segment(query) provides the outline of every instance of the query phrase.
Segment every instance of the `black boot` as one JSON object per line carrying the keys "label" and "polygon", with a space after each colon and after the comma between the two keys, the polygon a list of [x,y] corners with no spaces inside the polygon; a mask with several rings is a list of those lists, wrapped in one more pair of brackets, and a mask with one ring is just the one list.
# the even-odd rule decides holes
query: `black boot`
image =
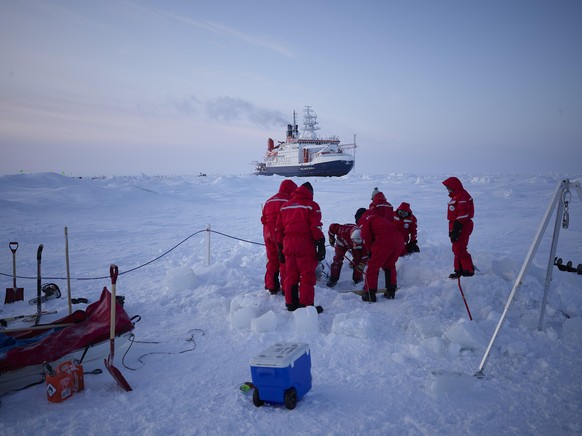
{"label": "black boot", "polygon": [[367,291],[365,291],[363,292],[361,298],[362,296],[362,300],[365,301],[375,302],[377,301],[376,296],[377,289],[371,289]]}
{"label": "black boot", "polygon": [[327,283],[327,287],[334,287],[336,285],[337,281],[336,279],[330,278]]}
{"label": "black boot", "polygon": [[274,288],[269,290],[273,295],[277,294],[281,287],[280,284],[279,277],[279,273],[278,271],[274,273]]}
{"label": "black boot", "polygon": [[385,285],[387,289],[389,289],[391,284],[391,274],[390,270],[386,270],[384,271],[385,277]]}
{"label": "black boot", "polygon": [[450,279],[456,279],[462,276],[462,271],[460,270],[455,270],[453,274],[452,272],[449,276]]}
{"label": "black boot", "polygon": [[396,285],[387,285],[387,288],[385,292],[384,293],[384,297],[388,299],[393,299],[395,298],[395,294],[397,287]]}
{"label": "black boot", "polygon": [[[310,306],[314,306],[318,314],[320,314],[324,311],[322,306],[318,305],[319,306],[312,305],[308,305]],[[298,304],[298,306],[294,309],[292,310],[295,310],[299,308],[303,308],[308,307],[302,304]]]}
{"label": "black boot", "polygon": [[300,307],[299,298],[299,285],[297,284],[292,286],[290,291],[291,293],[291,304],[286,304],[287,310],[289,311],[293,311]]}

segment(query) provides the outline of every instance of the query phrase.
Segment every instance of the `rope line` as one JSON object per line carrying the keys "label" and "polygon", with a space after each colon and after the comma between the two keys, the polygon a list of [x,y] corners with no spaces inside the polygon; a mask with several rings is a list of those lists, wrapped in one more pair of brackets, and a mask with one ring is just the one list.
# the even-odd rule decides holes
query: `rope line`
{"label": "rope line", "polygon": [[159,345],[165,343],[162,341],[141,341],[135,340],[135,335],[132,333],[129,339],[131,343],[127,349],[122,357],[122,364],[127,370],[135,371],[146,365],[142,358],[149,355],[160,355],[183,354],[187,352],[193,351],[197,348],[197,344],[193,333],[198,333],[202,336],[206,335],[203,329],[194,328],[187,332],[190,336],[184,341],[191,343],[190,348],[185,349],[178,351],[158,351],[150,352],[143,354],[137,359],[142,365],[142,366],[138,368],[134,368],[129,366],[125,363],[125,359],[130,350],[134,344],[144,344]]}
{"label": "rope line", "polygon": [[233,239],[244,242],[246,242],[251,244],[260,245],[264,246],[266,244],[257,242],[247,240],[229,235],[217,231],[211,230],[207,230],[210,232],[214,233]]}
{"label": "rope line", "polygon": [[[232,239],[256,245],[260,245],[264,246],[266,244],[263,243],[251,241],[240,238],[210,229],[203,229],[195,232],[184,239],[157,257],[143,264],[119,273],[118,275],[121,275],[136,271],[157,261],[164,257],[191,238],[203,232],[215,233],[222,236]],[[83,277],[71,278],[71,280],[83,281],[87,281],[109,279],[109,275],[105,276],[95,277]],[[44,280],[66,280],[66,277],[43,277]],[[15,276],[19,279],[25,279],[36,280],[38,277],[22,276]],[[13,274],[0,273],[1,276],[10,277],[10,278],[14,277]]]}

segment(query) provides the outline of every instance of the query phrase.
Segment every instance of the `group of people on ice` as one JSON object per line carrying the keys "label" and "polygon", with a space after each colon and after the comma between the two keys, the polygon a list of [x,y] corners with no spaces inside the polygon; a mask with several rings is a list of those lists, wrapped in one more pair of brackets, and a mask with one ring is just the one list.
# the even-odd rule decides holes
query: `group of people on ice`
{"label": "group of people on ice", "polygon": [[[267,259],[264,289],[275,295],[281,290],[285,297],[287,310],[293,311],[301,307],[314,306],[314,299],[317,265],[325,259],[326,251],[320,206],[313,200],[313,186],[307,182],[298,187],[291,179],[282,180],[278,193],[266,200],[261,216]],[[420,251],[417,240],[417,220],[408,203],[403,202],[395,211],[379,188],[374,188],[369,208],[359,208],[355,214],[355,223],[340,224],[332,223],[328,230],[328,242],[335,250],[327,285],[333,288],[339,279],[344,260],[347,258],[353,271],[352,279],[356,285],[364,280],[363,301],[376,302],[379,271],[384,270],[386,287],[383,291],[384,298],[393,299],[397,288],[396,263],[399,257]],[[443,183],[449,194],[447,217],[449,222],[449,235],[454,256],[454,271],[449,277],[473,276],[474,272],[471,256],[467,250],[469,238],[473,230],[474,202],[457,177],[449,177]],[[324,310],[320,306],[315,306],[319,314]]]}

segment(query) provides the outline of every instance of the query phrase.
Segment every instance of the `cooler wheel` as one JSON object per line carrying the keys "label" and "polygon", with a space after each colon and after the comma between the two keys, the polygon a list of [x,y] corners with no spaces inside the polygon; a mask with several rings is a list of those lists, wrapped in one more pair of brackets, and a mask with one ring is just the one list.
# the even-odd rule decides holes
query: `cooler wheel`
{"label": "cooler wheel", "polygon": [[257,407],[261,407],[263,404],[264,406],[264,401],[260,399],[258,389],[255,387],[253,394],[253,404]]}
{"label": "cooler wheel", "polygon": [[285,391],[284,399],[284,403],[286,407],[290,410],[292,410],[296,407],[297,403],[297,393],[295,388],[289,388],[289,389]]}

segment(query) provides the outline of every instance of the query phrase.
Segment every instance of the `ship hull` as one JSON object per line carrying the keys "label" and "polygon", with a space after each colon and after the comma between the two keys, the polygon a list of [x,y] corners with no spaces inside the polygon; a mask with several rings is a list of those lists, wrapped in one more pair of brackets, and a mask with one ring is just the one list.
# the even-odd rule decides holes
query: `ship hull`
{"label": "ship hull", "polygon": [[354,160],[339,160],[335,161],[314,163],[314,162],[296,165],[266,166],[257,171],[256,174],[261,175],[279,175],[287,177],[337,177],[346,175],[351,171],[354,165]]}

